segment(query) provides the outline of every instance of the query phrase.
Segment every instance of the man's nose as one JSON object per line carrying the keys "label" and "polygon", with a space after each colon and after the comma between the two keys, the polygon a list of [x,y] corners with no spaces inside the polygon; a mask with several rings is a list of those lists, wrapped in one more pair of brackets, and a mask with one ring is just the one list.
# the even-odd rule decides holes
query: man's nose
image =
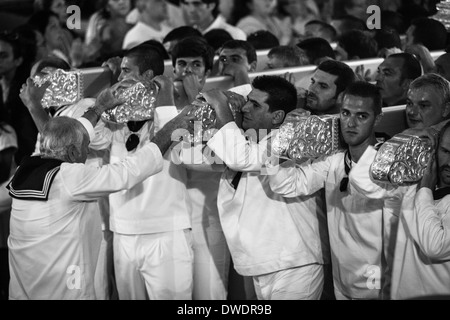
{"label": "man's nose", "polygon": [[418,110],[419,110],[418,106],[417,106],[413,104],[412,105],[408,105],[406,108],[406,112],[409,114],[414,115],[418,114]]}

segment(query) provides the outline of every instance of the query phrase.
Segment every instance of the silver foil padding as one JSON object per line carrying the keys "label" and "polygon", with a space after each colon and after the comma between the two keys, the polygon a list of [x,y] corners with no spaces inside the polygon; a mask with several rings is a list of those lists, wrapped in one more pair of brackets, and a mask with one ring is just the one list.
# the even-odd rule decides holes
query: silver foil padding
{"label": "silver foil padding", "polygon": [[126,102],[112,109],[106,111],[102,114],[102,118],[104,121],[116,123],[126,123],[129,121],[135,121],[154,120],[154,113],[156,106],[156,100],[159,90],[157,85],[151,81],[145,85],[142,82],[126,80],[117,84],[112,87],[113,95],[118,99]]}
{"label": "silver foil padding", "polygon": [[40,87],[46,82],[50,82],[50,85],[47,89],[41,101],[41,103],[44,108],[55,107],[61,107],[61,106],[73,104],[79,101],[83,98],[83,78],[80,71],[67,71],[60,69],[56,69],[56,70],[42,74],[37,75],[32,79],[36,85]]}
{"label": "silver foil padding", "polygon": [[[201,93],[190,105],[194,107],[192,111],[189,112],[188,116],[193,116],[196,122],[201,124],[201,130],[194,130],[194,135],[191,135],[191,143],[204,143],[208,141],[210,137],[212,137],[217,130],[216,121],[216,113],[213,107],[210,106],[202,96]],[[234,119],[236,119],[237,113],[241,111],[238,110],[229,103],[229,107],[232,113]]]}
{"label": "silver foil padding", "polygon": [[371,166],[371,174],[373,179],[379,181],[388,182],[396,186],[400,186],[412,184],[417,182],[422,178],[427,166],[427,164],[434,151],[431,142],[427,139],[422,138],[412,135],[402,134],[398,134],[383,144],[378,151],[374,161]]}
{"label": "silver foil padding", "polygon": [[301,161],[305,159],[314,159],[326,155],[330,155],[342,149],[342,145],[340,137],[340,122],[338,116],[330,115],[317,116],[313,115],[302,116],[286,121],[279,129],[272,143],[272,151],[281,157],[297,161]]}

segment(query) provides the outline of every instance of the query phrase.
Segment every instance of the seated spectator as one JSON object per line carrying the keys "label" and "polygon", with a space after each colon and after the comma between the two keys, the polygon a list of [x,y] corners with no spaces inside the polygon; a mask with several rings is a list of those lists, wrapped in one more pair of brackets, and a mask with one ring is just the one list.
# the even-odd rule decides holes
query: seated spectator
{"label": "seated spectator", "polygon": [[265,70],[279,69],[307,65],[309,64],[309,60],[304,51],[296,46],[278,46],[271,49],[268,54],[268,61]]}
{"label": "seated spectator", "polygon": [[197,36],[202,37],[202,33],[197,29],[193,27],[189,26],[183,26],[172,29],[167,35],[166,35],[162,41],[163,44],[169,55],[171,55],[171,53],[176,44],[181,40],[188,37]]}
{"label": "seated spectator", "polygon": [[444,25],[440,22],[436,20],[429,18],[420,18],[413,20],[411,24],[406,33],[406,42],[405,47],[414,44],[420,44],[426,47],[430,51],[443,50],[446,48],[447,40],[447,31]]}
{"label": "seated spectator", "polygon": [[248,42],[252,44],[256,51],[257,50],[266,50],[280,45],[280,43],[278,39],[274,34],[269,31],[265,30],[259,30],[248,35],[247,40]]}
{"label": "seated spectator", "polygon": [[319,65],[323,60],[328,59],[336,59],[335,53],[329,42],[322,38],[311,38],[302,41],[296,45],[301,49],[304,50],[309,60],[309,64]]}
{"label": "seated spectator", "polygon": [[409,45],[405,48],[404,52],[409,53],[415,56],[419,61],[422,67],[422,72],[423,74],[430,73],[435,71],[435,62],[429,50],[424,46],[420,44],[412,44],[414,45]]}
{"label": "seated spectator", "polygon": [[317,4],[314,0],[279,0],[277,7],[277,14],[281,20],[288,20],[289,23],[293,32],[292,39],[297,39],[301,36],[305,34],[307,24],[313,20],[320,19],[320,15],[319,8]]}
{"label": "seated spectator", "polygon": [[89,47],[88,55],[85,59],[85,61],[91,61],[96,59],[105,60],[106,55],[114,55],[121,51],[124,38],[127,32],[131,29],[132,25],[126,22],[126,17],[131,9],[131,0],[118,1],[106,0],[101,0],[97,5],[98,9],[89,19],[85,37],[85,44]]}
{"label": "seated spectator", "polygon": [[11,125],[17,134],[18,148],[15,154],[15,162],[18,166],[24,158],[32,154],[36,143],[37,129],[29,112],[22,102],[19,97],[20,90],[22,85],[26,80],[29,77],[31,66],[24,64],[23,49],[16,33],[5,32],[0,34],[0,93],[0,112],[4,117],[4,121]]}
{"label": "seated spectator", "polygon": [[236,20],[236,26],[241,29],[246,33],[247,37],[254,32],[261,30],[265,30],[271,32],[279,41],[280,45],[284,45],[289,44],[292,38],[292,30],[290,24],[281,20],[274,15],[275,11],[276,1],[254,0],[244,0],[235,2],[234,17]]}
{"label": "seated spectator", "polygon": [[437,58],[435,62],[435,72],[442,76],[446,79],[450,81],[450,53],[447,52]]}
{"label": "seated spectator", "polygon": [[391,28],[397,31],[397,33],[402,35],[406,33],[407,27],[406,22],[403,16],[398,12],[396,12],[388,10],[382,10],[381,13],[381,28],[383,29],[387,28]]}
{"label": "seated spectator", "polygon": [[250,84],[248,73],[256,71],[257,61],[257,56],[256,51],[252,45],[248,41],[234,40],[230,40],[224,44],[219,53],[218,66],[218,72],[220,76],[230,76],[233,80],[233,87],[246,84]]}
{"label": "seated spectator", "polygon": [[362,59],[373,58],[377,57],[378,51],[378,46],[376,40],[371,36],[369,34],[359,30],[352,30],[354,31],[349,31],[341,35],[338,39],[338,46],[335,51],[340,55],[335,59],[342,61],[357,60]]}
{"label": "seated spectator", "polygon": [[387,57],[378,67],[376,78],[375,77],[376,85],[380,90],[383,100],[383,107],[402,105],[406,104],[406,99],[407,91],[411,82],[422,74],[422,68],[420,62],[412,55],[408,53],[400,53],[396,54],[393,54]]}
{"label": "seated spectator", "polygon": [[374,38],[377,43],[378,47],[378,52],[377,56],[380,57],[385,58],[389,55],[393,53],[400,53],[402,49],[402,45],[400,36],[398,32],[394,29],[389,27],[386,27],[381,29],[375,30]]}
{"label": "seated spectator", "polygon": [[163,0],[141,0],[136,4],[139,11],[139,20],[134,27],[127,32],[121,48],[126,50],[134,47],[148,40],[153,39],[162,42],[165,36],[173,29],[169,24],[167,20],[168,16],[167,3]]}
{"label": "seated spectator", "polygon": [[45,45],[47,50],[50,54],[55,55],[63,59],[67,62],[72,65],[71,53],[72,45],[72,38],[67,37],[67,35],[61,27],[58,18],[56,14],[50,11],[38,11],[31,16],[28,21],[28,24],[36,29],[40,34],[41,38],[45,41]]}
{"label": "seated spectator", "polygon": [[332,43],[336,40],[337,34],[337,32],[333,26],[325,22],[318,20],[314,20],[306,23],[305,28],[303,39],[314,38],[322,38],[326,40],[330,43]]}
{"label": "seated spectator", "polygon": [[346,16],[351,16],[361,20],[366,21],[368,17],[367,9],[370,4],[369,0],[333,0],[334,8],[334,17],[339,18]]}
{"label": "seated spectator", "polygon": [[232,25],[227,23],[225,18],[219,13],[219,0],[198,0],[194,1],[188,0],[181,0],[180,3],[186,22],[186,24],[199,30],[203,34],[204,34],[213,29],[223,29],[229,33],[234,40],[246,40],[247,36],[245,32],[238,27]]}
{"label": "seated spectator", "polygon": [[206,39],[208,43],[214,50],[217,54],[219,50],[223,45],[226,42],[233,39],[229,33],[223,29],[213,29],[204,34],[204,38]]}
{"label": "seated spectator", "polygon": [[366,23],[365,21],[352,16],[344,16],[340,18],[332,20],[330,23],[335,29],[337,33],[337,37],[349,31],[353,30],[357,30],[366,31],[367,29]]}
{"label": "seated spectator", "polygon": [[436,74],[425,74],[412,81],[409,87],[407,94],[406,107],[405,111],[408,128],[419,129],[423,129],[437,124],[449,119],[450,113],[450,83],[442,77]]}

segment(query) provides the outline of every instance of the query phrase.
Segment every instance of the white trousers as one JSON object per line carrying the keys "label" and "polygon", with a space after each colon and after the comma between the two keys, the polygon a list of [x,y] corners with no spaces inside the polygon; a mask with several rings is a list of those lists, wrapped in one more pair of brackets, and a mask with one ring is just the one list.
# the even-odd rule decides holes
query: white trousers
{"label": "white trousers", "polygon": [[323,265],[315,264],[283,270],[265,275],[253,277],[255,289],[258,300],[320,300],[323,291],[324,281],[324,270]]}
{"label": "white trousers", "polygon": [[193,287],[193,260],[192,237],[190,229],[155,234],[133,235],[114,234],[114,264],[118,294],[120,300],[191,300]]}
{"label": "white trousers", "polygon": [[225,237],[222,231],[204,229],[196,231],[198,229],[193,226],[194,270],[194,283],[193,300],[226,300],[228,292],[228,278],[231,259]]}

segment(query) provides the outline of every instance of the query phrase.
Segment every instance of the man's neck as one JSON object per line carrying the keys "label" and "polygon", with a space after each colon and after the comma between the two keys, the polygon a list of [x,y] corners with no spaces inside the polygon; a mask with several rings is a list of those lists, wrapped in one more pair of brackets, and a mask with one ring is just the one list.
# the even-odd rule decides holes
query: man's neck
{"label": "man's neck", "polygon": [[0,81],[3,87],[9,87],[16,74],[16,69],[12,69],[12,70],[4,74],[0,75]]}
{"label": "man's neck", "polygon": [[206,18],[199,24],[194,25],[193,27],[198,29],[198,30],[202,32],[206,30],[215,20],[214,16],[212,15],[210,15],[206,20]]}
{"label": "man's neck", "polygon": [[402,95],[403,96],[398,96],[390,98],[391,99],[384,100],[384,104],[387,106],[393,106],[402,105],[406,103],[406,96]]}
{"label": "man's neck", "polygon": [[362,143],[356,146],[349,146],[349,151],[353,162],[357,163],[366,150],[368,146],[374,146],[377,142],[375,135],[373,133],[373,135]]}
{"label": "man's neck", "polygon": [[308,108],[310,107],[305,107],[305,109],[309,111],[314,115],[320,116],[325,115],[335,115],[340,113],[340,109],[339,106],[335,105],[334,106],[330,108],[325,111],[319,110],[315,110]]}
{"label": "man's neck", "polygon": [[140,22],[147,25],[156,30],[159,31],[162,29],[161,22],[162,24],[163,20],[155,20],[151,18],[147,15],[146,14],[142,14],[140,18]]}

